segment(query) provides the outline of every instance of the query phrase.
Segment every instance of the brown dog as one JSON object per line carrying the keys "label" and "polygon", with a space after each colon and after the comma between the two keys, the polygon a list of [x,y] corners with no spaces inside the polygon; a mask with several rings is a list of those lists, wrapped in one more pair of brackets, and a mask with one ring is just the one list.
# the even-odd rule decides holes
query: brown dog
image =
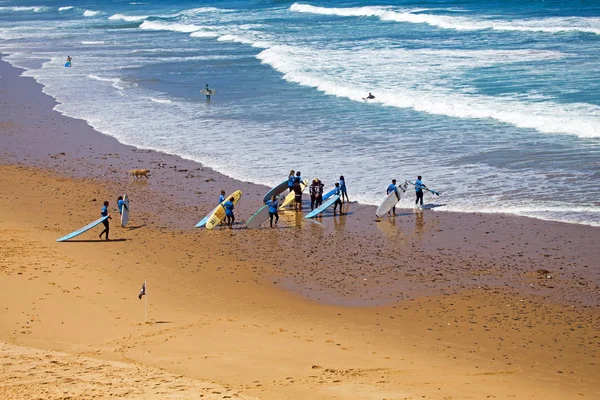
{"label": "brown dog", "polygon": [[148,178],[150,176],[148,175],[150,171],[147,169],[133,169],[135,170],[130,170],[129,173],[132,177],[132,179],[136,178],[138,179],[144,177],[144,178]]}

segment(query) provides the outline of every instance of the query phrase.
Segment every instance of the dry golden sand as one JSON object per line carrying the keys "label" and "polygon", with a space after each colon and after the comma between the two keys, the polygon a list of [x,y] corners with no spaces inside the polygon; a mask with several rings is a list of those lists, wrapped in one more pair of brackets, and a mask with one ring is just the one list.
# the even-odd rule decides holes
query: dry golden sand
{"label": "dry golden sand", "polygon": [[[1,364],[0,398],[28,399],[99,398],[216,398],[319,399],[600,399],[599,332],[599,308],[556,304],[511,290],[485,288],[465,290],[457,294],[422,297],[377,307],[343,307],[315,303],[276,287],[273,265],[287,260],[277,244],[265,244],[263,234],[246,235],[244,231],[176,231],[139,223],[142,216],[133,213],[130,229],[119,228],[116,217],[112,221],[110,242],[96,240],[99,227],[79,237],[80,241],[56,244],[55,239],[92,220],[99,212],[101,200],[115,198],[112,192],[95,180],[66,178],[31,166],[0,165],[0,318]],[[259,257],[246,258],[218,249],[225,242],[236,250],[248,246],[248,240],[261,248],[269,262],[261,262]],[[150,323],[144,323],[144,302],[136,298],[143,280],[147,279]],[[534,275],[525,278],[537,283],[541,277]]]}

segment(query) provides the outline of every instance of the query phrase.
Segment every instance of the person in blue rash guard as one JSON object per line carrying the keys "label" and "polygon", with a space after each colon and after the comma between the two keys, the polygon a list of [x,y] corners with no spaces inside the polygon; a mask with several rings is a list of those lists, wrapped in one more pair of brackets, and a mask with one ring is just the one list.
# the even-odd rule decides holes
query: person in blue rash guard
{"label": "person in blue rash guard", "polygon": [[127,206],[124,202],[123,196],[119,196],[118,198],[118,202],[117,202],[119,213],[122,214],[123,207],[125,207],[126,210],[128,210]]}
{"label": "person in blue rash guard", "polygon": [[347,202],[349,202],[345,180],[344,176],[340,176],[339,185],[340,183],[341,199],[343,203],[344,201],[344,195],[345,197]]}
{"label": "person in blue rash guard", "polygon": [[[336,215],[336,212],[338,205],[340,209],[340,215],[344,215],[346,214],[342,212],[342,202],[339,197],[335,202],[334,205],[334,215]],[[332,195],[342,195],[340,185],[337,181],[335,184],[334,194]]]}
{"label": "person in blue rash guard", "polygon": [[295,171],[293,170],[291,170],[289,175],[288,176],[288,187],[290,193],[291,191],[292,193],[295,180]]}
{"label": "person in blue rash guard", "polygon": [[221,190],[218,202],[218,204],[224,203],[222,202],[225,201],[225,191],[223,190]]}
{"label": "person in blue rash guard", "polygon": [[104,226],[104,230],[100,233],[99,237],[102,239],[102,236],[105,232],[106,236],[105,238],[108,242],[109,238],[109,221],[107,220],[111,219],[110,215],[108,212],[109,201],[104,201],[103,206],[101,212],[101,216],[105,217],[108,216],[108,218],[103,221],[102,222]]}
{"label": "person in blue rash guard", "polygon": [[232,229],[233,223],[234,225],[235,217],[233,212],[234,208],[234,203],[233,205],[234,198],[232,197],[222,205],[225,209],[226,215],[226,222],[229,229]]}
{"label": "person in blue rash guard", "polygon": [[273,219],[275,216],[275,225],[277,225],[279,218],[278,213],[278,209],[279,205],[275,195],[272,195],[271,199],[266,202],[266,205],[268,205],[269,209],[270,227],[273,228]]}
{"label": "person in blue rash guard", "polygon": [[[392,182],[387,188],[386,194],[388,194],[388,195],[393,192],[395,192],[396,195],[399,201],[400,197],[400,196],[398,192],[398,189],[396,185],[396,179],[393,179]],[[394,206],[393,206],[391,211],[393,212],[393,215],[396,215],[395,211],[396,207]],[[389,215],[389,210],[388,213]]]}
{"label": "person in blue rash guard", "polygon": [[427,186],[423,184],[421,180],[423,178],[420,176],[418,176],[416,181],[415,182],[416,197],[415,204],[416,206],[420,203],[421,208],[423,205],[423,189],[427,189]]}

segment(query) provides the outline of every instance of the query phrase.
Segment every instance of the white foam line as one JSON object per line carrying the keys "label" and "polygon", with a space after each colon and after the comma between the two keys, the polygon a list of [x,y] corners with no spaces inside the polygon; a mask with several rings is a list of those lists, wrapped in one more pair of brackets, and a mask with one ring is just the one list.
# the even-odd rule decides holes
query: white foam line
{"label": "white foam line", "polygon": [[400,11],[394,11],[387,7],[327,8],[298,3],[294,3],[289,10],[296,12],[326,15],[334,15],[346,17],[376,17],[383,21],[419,24],[427,24],[441,28],[467,31],[474,30],[522,31],[554,33],[565,32],[581,32],[592,33],[600,35],[600,17],[556,17],[537,19],[525,19],[513,21],[493,20],[479,20],[470,18],[427,14],[415,14],[414,10]]}

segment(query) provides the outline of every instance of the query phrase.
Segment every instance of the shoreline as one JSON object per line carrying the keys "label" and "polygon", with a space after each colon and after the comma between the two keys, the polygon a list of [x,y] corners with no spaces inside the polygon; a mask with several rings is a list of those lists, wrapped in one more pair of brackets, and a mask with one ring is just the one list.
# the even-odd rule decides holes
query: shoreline
{"label": "shoreline", "polygon": [[[348,217],[323,217],[321,224],[307,222],[292,212],[282,213],[280,229],[195,231],[192,226],[211,208],[221,186],[228,192],[241,187],[244,192],[238,215],[252,215],[267,188],[234,180],[175,156],[132,148],[91,129],[85,122],[66,117],[51,109],[54,103],[31,78],[20,78],[18,70],[0,62],[0,101],[5,110],[0,138],[2,182],[6,189],[0,198],[5,216],[1,220],[0,298],[7,309],[0,322],[0,342],[158,368],[184,377],[217,382],[239,393],[264,399],[407,398],[526,397],[595,399],[600,394],[597,331],[600,327],[598,252],[596,248],[599,228],[541,221],[520,217],[402,211],[400,217],[374,222],[372,207],[351,204]],[[79,243],[54,243],[55,239],[95,218],[104,199],[110,200],[113,214],[117,195],[125,191],[131,196],[131,228],[120,229],[113,218],[110,242],[96,241],[97,231],[82,235]],[[143,303],[136,298],[142,282],[147,279],[151,324],[143,324]],[[131,182],[126,171],[150,166],[153,174],[147,182]],[[19,383],[28,379],[16,373]]]}

